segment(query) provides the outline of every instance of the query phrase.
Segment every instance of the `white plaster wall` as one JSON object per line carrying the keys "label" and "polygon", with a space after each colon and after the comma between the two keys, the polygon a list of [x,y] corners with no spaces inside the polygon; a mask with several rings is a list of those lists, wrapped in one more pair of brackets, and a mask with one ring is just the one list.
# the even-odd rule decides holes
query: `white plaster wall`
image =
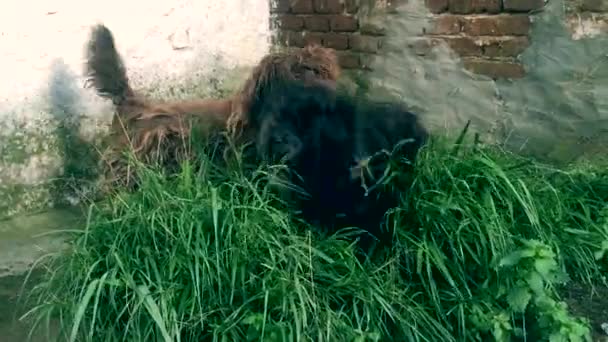
{"label": "white plaster wall", "polygon": [[168,79],[178,79],[186,73],[205,70],[206,64],[215,56],[220,57],[226,66],[250,65],[256,62],[269,48],[269,2],[257,0],[179,0],[161,1],[139,0],[110,0],[98,1],[76,0],[27,0],[23,1],[7,1],[0,13],[0,73],[5,81],[0,84],[0,97],[3,102],[14,103],[31,100],[44,88],[54,59],[61,59],[78,75],[82,68],[83,46],[88,37],[90,25],[103,21],[115,34],[118,49],[123,55],[136,84]]}
{"label": "white plaster wall", "polygon": [[[89,90],[84,90],[82,77],[84,50],[91,26],[98,22],[104,23],[113,31],[118,49],[125,61],[132,83],[136,88],[153,90],[153,95],[166,98],[174,96],[189,97],[203,94],[211,76],[223,81],[228,71],[250,67],[269,51],[270,45],[269,1],[261,0],[65,0],[6,0],[0,11],[0,134],[0,154],[9,151],[8,144],[22,144],[16,148],[23,150],[18,160],[0,156],[0,197],[4,197],[1,188],[21,183],[29,186],[42,184],[57,173],[62,161],[39,137],[44,137],[61,118],[55,116],[57,111],[86,116],[88,124],[81,128],[82,134],[91,136],[98,131],[99,124],[109,121],[112,107]],[[180,94],[162,92],[165,87],[182,85]]]}

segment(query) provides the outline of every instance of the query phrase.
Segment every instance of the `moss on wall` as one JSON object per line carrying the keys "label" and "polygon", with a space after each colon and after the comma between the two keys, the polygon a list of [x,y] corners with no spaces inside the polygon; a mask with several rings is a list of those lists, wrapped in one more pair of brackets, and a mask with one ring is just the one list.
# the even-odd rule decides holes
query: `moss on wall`
{"label": "moss on wall", "polygon": [[[11,216],[55,206],[75,204],[78,198],[93,191],[98,174],[97,170],[99,151],[108,122],[96,122],[82,113],[66,109],[65,104],[57,106],[41,104],[47,110],[29,109],[35,113],[36,120],[18,119],[25,116],[10,112],[0,113],[0,118],[10,118],[0,122],[0,217]],[[217,67],[204,76],[195,75],[178,83],[168,84],[160,81],[149,84],[139,91],[151,98],[161,100],[210,97],[215,98],[226,96],[236,90],[247,75],[248,68],[229,69]],[[96,133],[93,140],[84,138],[83,130]]]}

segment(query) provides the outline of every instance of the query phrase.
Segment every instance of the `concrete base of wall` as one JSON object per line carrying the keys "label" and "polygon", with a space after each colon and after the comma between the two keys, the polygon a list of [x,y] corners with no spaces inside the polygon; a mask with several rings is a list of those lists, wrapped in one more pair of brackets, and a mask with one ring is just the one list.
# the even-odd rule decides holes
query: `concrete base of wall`
{"label": "concrete base of wall", "polygon": [[[30,334],[30,327],[26,324],[19,321],[19,316],[23,313],[19,309],[19,295],[25,279],[25,275],[9,276],[0,277],[0,313],[0,334],[2,342],[20,342],[27,341]],[[55,340],[57,332],[56,325],[51,321],[50,333],[43,332],[39,330],[32,334],[29,341],[34,342],[45,342]]]}
{"label": "concrete base of wall", "polygon": [[31,215],[15,217],[4,221],[0,221],[0,277],[20,275],[26,273],[39,258],[49,253],[55,252],[66,246],[62,233],[64,231],[77,229],[81,227],[78,223],[81,216],[77,215],[81,209],[64,209],[43,212]]}
{"label": "concrete base of wall", "polygon": [[[80,220],[82,216],[79,209],[62,209],[43,212],[31,215],[17,217],[6,220],[0,221],[0,340],[8,342],[19,342],[26,341],[30,330],[27,325],[18,321],[19,317],[24,313],[19,301],[24,283],[29,271],[41,257],[49,253],[56,252],[67,246],[61,232],[81,228]],[[53,339],[39,332],[32,336],[32,341],[48,341]]]}

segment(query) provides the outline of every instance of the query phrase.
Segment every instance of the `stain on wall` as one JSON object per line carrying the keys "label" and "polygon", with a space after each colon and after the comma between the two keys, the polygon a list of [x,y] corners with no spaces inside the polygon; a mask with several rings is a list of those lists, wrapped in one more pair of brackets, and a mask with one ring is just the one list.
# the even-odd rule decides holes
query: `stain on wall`
{"label": "stain on wall", "polygon": [[269,2],[250,0],[212,1],[179,0],[167,2],[110,0],[93,2],[58,0],[50,2],[25,2],[4,8],[0,13],[0,74],[4,76],[0,88],[0,217],[45,208],[73,198],[72,194],[60,192],[59,175],[70,179],[94,177],[94,171],[88,169],[85,160],[94,160],[94,144],[106,131],[113,109],[111,105],[83,87],[83,68],[84,48],[91,26],[102,21],[114,32],[118,50],[123,56],[134,86],[154,98],[170,99],[203,96],[217,97],[234,89],[245,75],[245,71],[260,59],[270,49]]}

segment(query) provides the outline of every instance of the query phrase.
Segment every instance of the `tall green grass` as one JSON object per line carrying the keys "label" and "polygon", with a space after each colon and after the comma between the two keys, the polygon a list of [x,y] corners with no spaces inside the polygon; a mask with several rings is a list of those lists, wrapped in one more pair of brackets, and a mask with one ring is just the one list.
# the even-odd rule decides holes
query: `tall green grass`
{"label": "tall green grass", "polygon": [[436,141],[423,155],[419,162],[416,180],[406,197],[404,205],[396,210],[397,251],[401,254],[406,278],[425,294],[426,303],[440,321],[451,328],[451,332],[459,338],[486,340],[488,334],[500,341],[528,334],[528,339],[535,340],[550,336],[564,336],[572,340],[587,334],[585,323],[570,317],[556,296],[555,287],[570,278],[591,285],[605,284],[606,259],[604,255],[608,240],[608,170],[600,166],[579,165],[568,170],[558,170],[512,154],[494,147],[484,147],[473,144],[454,146]]}
{"label": "tall green grass", "polygon": [[389,252],[364,261],[359,257],[349,228],[328,237],[294,220],[266,186],[268,169],[262,168],[250,175],[234,167],[229,170],[216,169],[203,153],[200,160],[184,164],[177,175],[166,175],[154,169],[142,169],[142,188],[130,194],[121,193],[90,207],[86,228],[72,234],[72,249],[41,260],[47,276],[31,292],[30,311],[23,317],[41,327],[52,318],[59,319],[63,338],[73,341],[159,341],[392,341],[520,340],[584,341],[590,336],[588,321],[572,316],[559,298],[556,286],[570,278],[593,286],[604,283],[608,245],[608,169],[588,164],[560,171],[511,154],[497,148],[440,139],[434,141],[421,152],[413,184],[394,184],[403,194],[402,204],[387,215],[395,228],[395,244]]}

